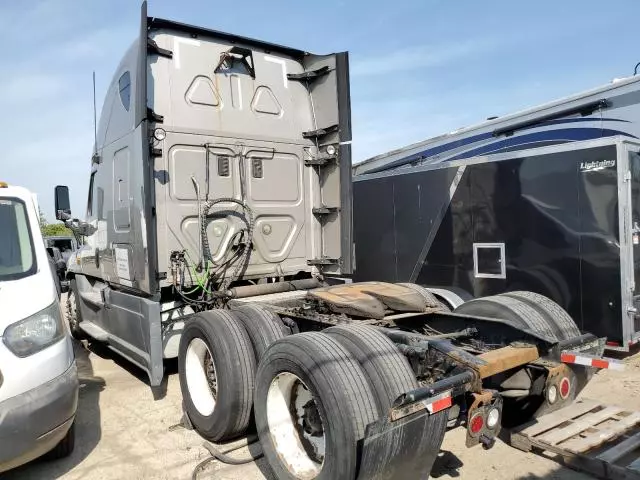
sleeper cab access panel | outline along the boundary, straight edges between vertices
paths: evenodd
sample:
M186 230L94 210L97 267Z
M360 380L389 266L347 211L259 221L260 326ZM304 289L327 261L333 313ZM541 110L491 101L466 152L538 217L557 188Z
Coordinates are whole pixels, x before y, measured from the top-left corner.
M213 262L222 262L240 231L247 228L241 206L231 203L216 203L205 222L198 216L201 203L229 198L247 203L253 214L253 251L243 277L248 279L297 274L317 266L327 273L349 273L351 269L351 178L350 148L342 142L351 140L347 53L319 56L280 46L162 20L151 19L149 38L158 47L147 56L153 91L148 91L149 107L164 118L153 127L162 129L161 140L155 139L155 171L162 173L155 185L159 271L169 272L171 252L186 250L192 260L201 258L201 231L203 227Z

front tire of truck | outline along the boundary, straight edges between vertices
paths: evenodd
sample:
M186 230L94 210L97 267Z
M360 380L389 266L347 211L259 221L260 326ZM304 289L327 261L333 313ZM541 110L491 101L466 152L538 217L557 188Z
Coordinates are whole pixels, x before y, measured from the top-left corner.
M66 300L65 311L69 327L72 337L79 341L88 338L84 332L80 327L80 323L82 320L79 305L79 298L75 279L71 279L70 282Z
M292 335L279 340L269 347L260 363L256 382L255 405L255 420L264 454L275 474L275 478L292 480L305 479L327 480L355 478L358 467L358 443L364 436L366 426L377 419L377 408L371 387L362 368L349 352L332 337L323 333L312 332Z
M250 420L256 367L254 354L248 334L240 322L229 311L213 310L197 314L187 321L181 337L178 356L179 376L185 411L196 431L209 440L218 441L235 437L245 432Z

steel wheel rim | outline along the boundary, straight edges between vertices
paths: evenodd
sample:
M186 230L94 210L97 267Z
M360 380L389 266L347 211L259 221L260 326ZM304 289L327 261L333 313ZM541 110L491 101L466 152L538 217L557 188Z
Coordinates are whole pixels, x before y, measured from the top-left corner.
M315 401L310 391L301 379L291 372L284 372L279 374L272 380L267 395L266 410L269 433L277 454L289 472L299 479L307 480L317 477L323 467L326 448L324 425ZM321 434L318 429L322 430Z
M204 416L209 416L214 412L217 398L217 376L214 361L208 346L201 338L193 338L188 345L185 357L185 379L190 398L194 406L199 413Z

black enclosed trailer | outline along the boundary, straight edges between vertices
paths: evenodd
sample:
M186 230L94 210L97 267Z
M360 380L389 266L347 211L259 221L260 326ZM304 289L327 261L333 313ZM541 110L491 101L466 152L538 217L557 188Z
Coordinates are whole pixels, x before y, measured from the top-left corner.
M356 261L356 281L374 279L398 282L412 282L431 287L454 305L464 300L518 290L529 290L550 297L567 310L582 330L607 338L610 348L627 349L640 338L640 318L637 313L640 284L640 144L615 137L454 161L441 164L354 176L354 226Z

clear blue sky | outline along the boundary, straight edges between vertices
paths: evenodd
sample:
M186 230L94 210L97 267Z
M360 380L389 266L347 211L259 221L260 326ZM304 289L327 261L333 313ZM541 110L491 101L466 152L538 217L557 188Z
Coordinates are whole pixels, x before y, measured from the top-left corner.
M320 2L245 0L226 2L198 0L150 0L149 14L226 31L319 53L350 50L354 161L480 121L489 116L502 115L606 83L615 77L629 76L640 57L638 33L634 23L640 16L639 0L539 0L535 2L457 0L358 1L324 0ZM91 71L97 70L98 109L121 54L137 35L140 2L133 0L39 0L24 2L0 0L0 43L3 47L0 81L0 137L2 144L0 179L35 190L48 219L53 217L52 192L56 184L70 185L74 215L84 217L93 136Z

